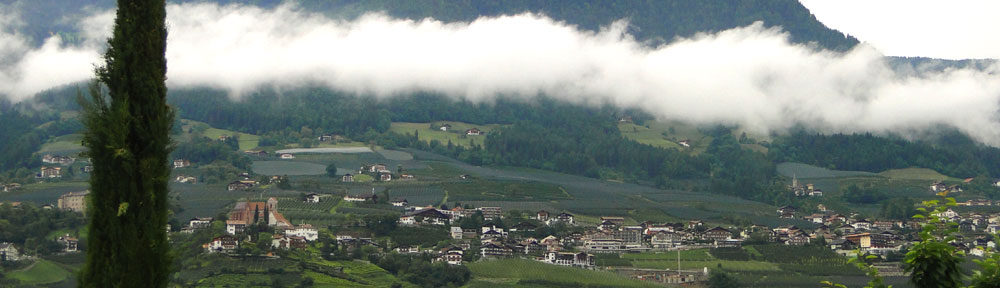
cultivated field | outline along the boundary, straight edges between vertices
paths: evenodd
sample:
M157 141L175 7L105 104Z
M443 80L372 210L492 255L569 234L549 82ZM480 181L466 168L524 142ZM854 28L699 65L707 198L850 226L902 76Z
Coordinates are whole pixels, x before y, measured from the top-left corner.
M497 124L478 125L459 122L442 121L433 123L440 125L447 123L453 127L447 132L434 128L430 127L432 123L422 123L394 122L391 124L390 131L402 134L408 134L413 135L416 130L420 140L429 142L433 140L439 140L443 145L451 141L454 145L465 146L469 146L470 142L476 145L482 145L486 135L491 131L501 126ZM484 134L480 136L465 136L465 131L474 127L481 130Z

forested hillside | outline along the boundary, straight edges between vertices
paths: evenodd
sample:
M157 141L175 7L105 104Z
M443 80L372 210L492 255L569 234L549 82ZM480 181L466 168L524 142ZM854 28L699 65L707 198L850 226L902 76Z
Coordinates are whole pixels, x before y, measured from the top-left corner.
M595 31L619 19L629 19L631 26L629 32L641 40L650 40L654 44L668 42L677 37L689 37L700 32L711 32L748 25L756 21L762 21L768 26L780 26L791 34L792 41L800 43L816 42L821 47L837 50L846 50L858 43L856 39L825 27L802 5L796 0L713 0L699 1L677 0L616 1L572 0L544 1L533 0L491 1L457 0L453 1L423 0L402 1L394 0L359 1L354 0L296 0L304 10L319 12L335 17L354 17L370 11L383 11L393 16L414 19L432 18L444 21L471 21L478 17L528 12L543 13L555 19ZM30 35L36 45L52 34L58 34L71 43L79 41L81 34L65 21L49 21L55 19L81 17L80 12L89 9L107 9L113 6L113 0L64 1L42 0L38 1L21 1L15 4L25 12L21 15L25 19L24 35ZM223 4L240 3L268 7L273 7L287 1L275 0L253 0L247 1L217 0L212 2ZM204 2L184 0L175 2Z

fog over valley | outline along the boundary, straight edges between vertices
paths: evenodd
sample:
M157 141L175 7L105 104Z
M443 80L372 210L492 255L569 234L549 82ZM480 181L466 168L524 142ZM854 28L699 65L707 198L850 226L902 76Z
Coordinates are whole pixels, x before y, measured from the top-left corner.
M628 108L639 108L663 120L680 120L696 124L736 125L757 133L781 132L798 125L826 133L843 132L892 133L905 136L923 135L941 127L953 127L989 145L1000 146L1000 79L996 62L979 62L976 68L929 69L920 65L894 69L876 48L862 44L846 52L827 51L815 45L791 43L789 34L778 27L767 27L762 23L670 41L654 47L630 36L628 18L609 24L596 33L534 13L479 18L469 23L398 19L379 13L369 13L352 20L332 19L286 3L270 10L254 6L193 3L168 5L168 87L175 88L208 87L225 90L235 99L262 89L282 89L313 85L384 98L422 90L477 101L490 101L498 96L528 98L544 95L576 103L597 104L609 103ZM83 38L70 46L55 35L37 47L17 31L25 25L14 6L0 6L0 93L17 103L41 91L90 79L111 29L113 11L90 11L82 17L66 19L78 27Z

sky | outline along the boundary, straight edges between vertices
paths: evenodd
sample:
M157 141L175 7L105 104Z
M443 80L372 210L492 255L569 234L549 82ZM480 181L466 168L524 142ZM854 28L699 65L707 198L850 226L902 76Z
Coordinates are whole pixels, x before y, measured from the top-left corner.
M990 0L964 0L960 1L920 0L799 0L821 22L829 27L853 36L871 45L887 56L914 56L945 59L1000 59L1000 7L1000 1Z
M760 23L712 33L704 33L653 47L637 42L627 32L625 20L610 23L599 31L587 31L534 13L481 18L471 22L446 23L431 19L418 20L396 19L376 12L353 20L330 19L287 4L268 10L252 6L220 6L209 3L168 4L168 88L211 87L226 91L234 100L260 89L282 89L309 85L383 98L424 91L480 102L489 102L499 95L529 99L540 94L582 104L615 104L622 107L643 109L661 120L676 120L705 125L735 125L757 134L781 132L800 125L824 133L845 132L891 133L911 137L928 134L942 127L953 127L984 143L1000 147L1000 65L990 63L984 70L960 67L937 71L920 66L894 70L886 61L880 47L864 44L846 52L824 51L813 46L790 43L788 34L779 27L765 27ZM52 37L42 47L32 47L17 33L18 11L0 10L0 93L16 101L26 100L39 91L90 79L114 20L112 11L91 11L75 21L86 37L81 46L69 46Z

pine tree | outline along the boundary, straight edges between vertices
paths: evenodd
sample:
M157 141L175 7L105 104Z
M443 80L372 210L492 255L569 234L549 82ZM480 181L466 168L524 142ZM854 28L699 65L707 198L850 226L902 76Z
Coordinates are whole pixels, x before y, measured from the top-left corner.
M87 259L78 279L80 287L164 287L168 284L171 262L165 228L168 216L168 157L171 147L169 135L173 124L174 112L166 103L166 50L165 0L119 0L113 34L108 43L103 65L96 69L96 81L91 85L89 100L81 95L82 121L85 127L83 142L94 168L90 178L89 229Z

